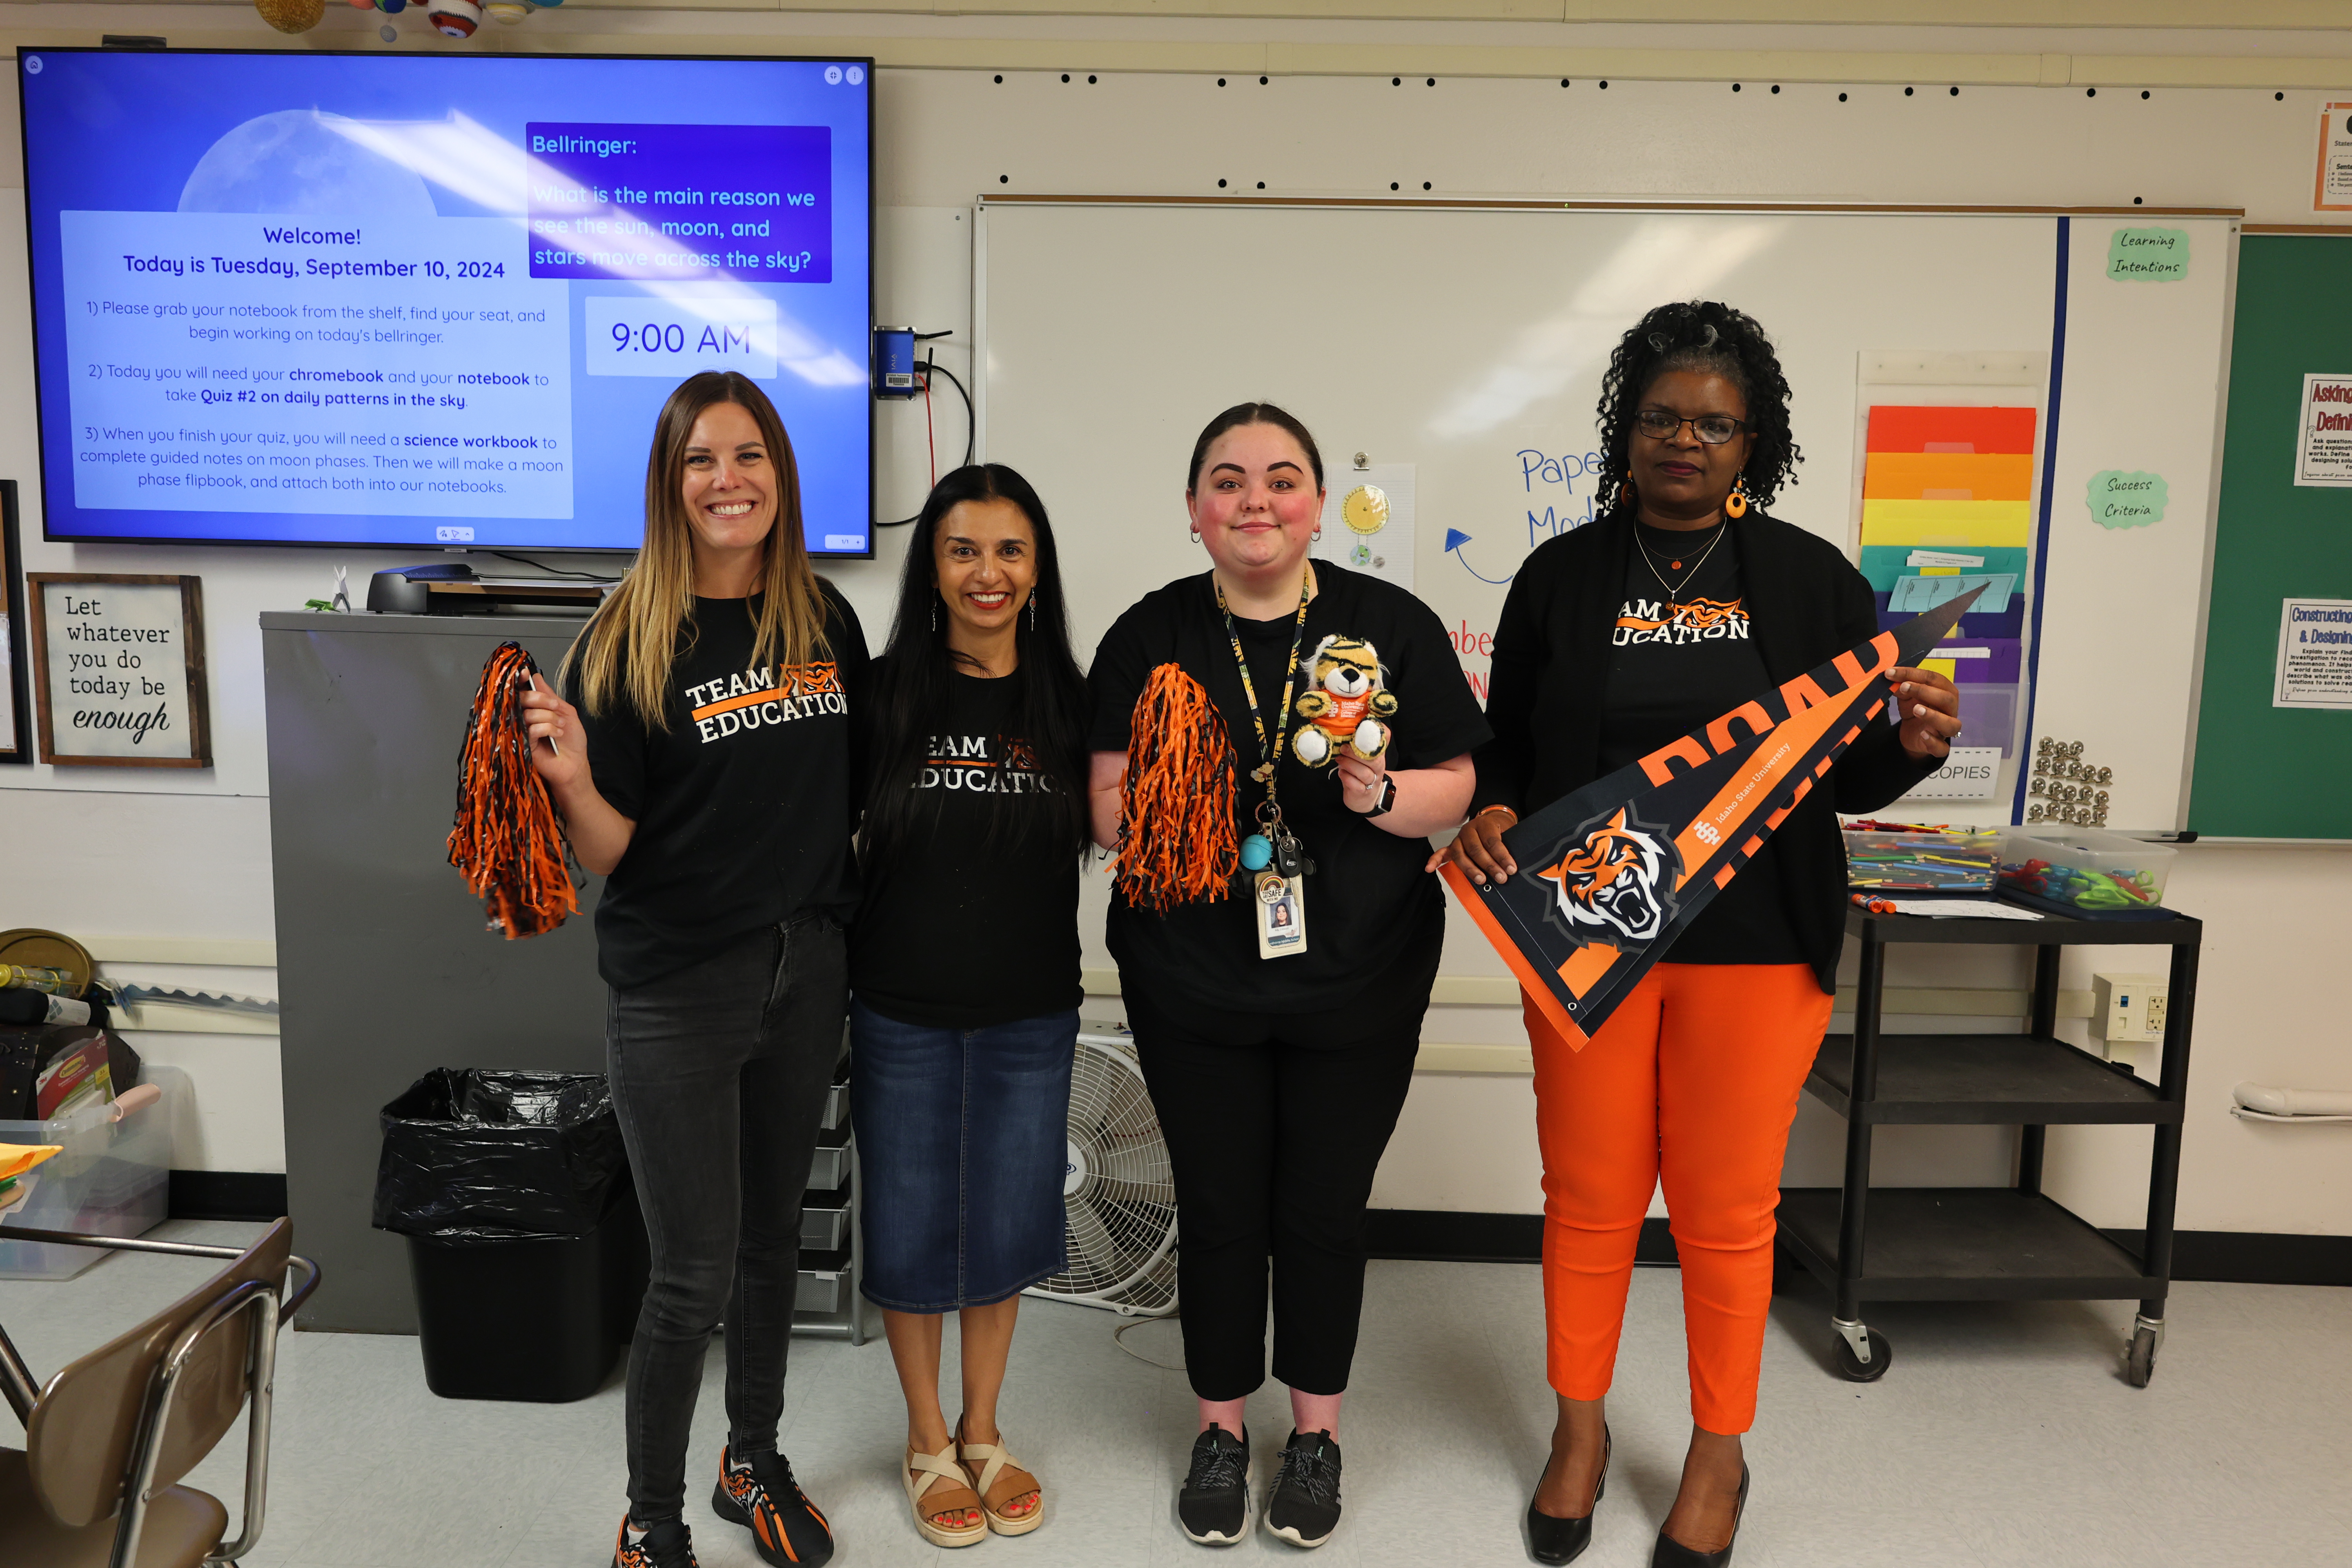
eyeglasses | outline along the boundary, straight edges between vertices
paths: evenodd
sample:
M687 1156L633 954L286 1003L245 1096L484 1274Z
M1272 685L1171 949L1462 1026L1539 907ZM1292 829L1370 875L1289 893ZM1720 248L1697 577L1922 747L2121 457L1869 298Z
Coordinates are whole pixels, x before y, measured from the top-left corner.
M1662 410L1645 409L1637 414L1635 423L1642 435L1655 440L1665 441L1673 439L1684 425L1688 425L1701 442L1714 447L1730 442L1748 425L1745 420L1725 416L1713 416L1686 420Z

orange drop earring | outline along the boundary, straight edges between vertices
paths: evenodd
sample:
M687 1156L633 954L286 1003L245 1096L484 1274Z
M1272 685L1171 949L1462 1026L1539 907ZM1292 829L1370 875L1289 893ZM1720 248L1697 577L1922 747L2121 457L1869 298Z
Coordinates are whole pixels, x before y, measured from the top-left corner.
M1725 503L1724 510L1727 517L1735 519L1742 517L1748 511L1749 503L1745 492L1744 479L1735 480L1734 488Z

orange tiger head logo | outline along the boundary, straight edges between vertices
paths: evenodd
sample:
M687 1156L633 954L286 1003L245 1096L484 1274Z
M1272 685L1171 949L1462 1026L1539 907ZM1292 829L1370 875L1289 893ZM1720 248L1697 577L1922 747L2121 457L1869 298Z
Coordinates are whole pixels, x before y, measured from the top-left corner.
M1605 819L1595 819L1564 845L1565 852L1554 864L1532 873L1537 879L1555 883L1555 913L1570 935L1585 942L1611 931L1630 942L1649 942L1660 935L1671 910L1671 886L1676 858L1670 845L1629 819L1627 808L1622 806Z

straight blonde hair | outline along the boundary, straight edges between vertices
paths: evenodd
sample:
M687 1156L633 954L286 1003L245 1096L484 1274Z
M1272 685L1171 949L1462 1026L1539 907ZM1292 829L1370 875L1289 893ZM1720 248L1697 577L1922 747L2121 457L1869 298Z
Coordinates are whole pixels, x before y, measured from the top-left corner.
M751 665L801 666L831 651L824 635L826 604L805 550L796 458L787 433L769 397L752 382L738 373L713 371L691 375L672 393L657 417L646 468L644 540L634 563L597 610L565 658L564 677L578 678L584 707L601 716L623 697L650 728L667 729L667 696L672 667L681 650L680 633L694 628L693 533L682 491L688 445L697 419L711 406L730 403L745 409L758 426L775 475L776 518L767 542Z

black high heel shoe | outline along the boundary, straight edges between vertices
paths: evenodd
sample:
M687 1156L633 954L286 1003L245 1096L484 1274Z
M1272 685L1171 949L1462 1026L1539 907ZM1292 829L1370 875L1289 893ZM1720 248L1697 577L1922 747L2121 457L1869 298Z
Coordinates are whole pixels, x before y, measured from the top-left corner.
M1595 1486L1592 1508L1583 1516L1572 1519L1551 1516L1538 1511L1531 1500L1527 1518L1529 1552L1534 1561L1558 1568L1573 1561L1590 1545L1593 1515L1605 1490L1606 1479L1614 1440L1604 1422L1604 1452L1602 1467Z
M1675 1541L1661 1527L1651 1561L1652 1568L1729 1568L1739 1524L1749 1486L1749 1473L1744 1463L1736 1507L1732 1538L1718 1552L1698 1552Z

